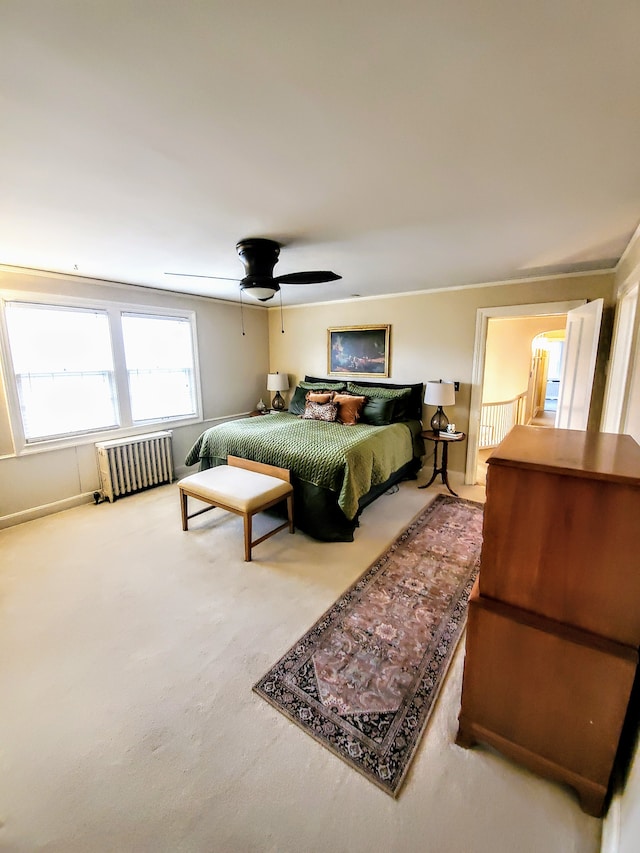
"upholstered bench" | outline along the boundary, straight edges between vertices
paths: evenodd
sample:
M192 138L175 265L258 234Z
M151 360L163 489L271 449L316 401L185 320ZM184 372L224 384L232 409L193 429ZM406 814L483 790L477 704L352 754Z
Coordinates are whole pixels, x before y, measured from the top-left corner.
M245 561L251 561L251 552L253 547L288 526L290 534L294 534L293 511L293 488L290 482L290 472L285 469L229 455L226 465L216 467L190 475L179 481L183 530L189 530L187 520L217 507L241 515L244 520ZM252 542L252 520L254 515L285 500L287 501L288 520ZM211 505L189 515L187 511L187 500L189 496Z

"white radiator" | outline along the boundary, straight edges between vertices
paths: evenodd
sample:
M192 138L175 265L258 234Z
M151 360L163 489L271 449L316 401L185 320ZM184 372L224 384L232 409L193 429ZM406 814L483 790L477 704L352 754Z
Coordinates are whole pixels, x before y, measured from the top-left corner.
M164 431L115 440L95 443L103 497L111 502L117 497L164 483L173 481L173 468L171 438L172 431Z

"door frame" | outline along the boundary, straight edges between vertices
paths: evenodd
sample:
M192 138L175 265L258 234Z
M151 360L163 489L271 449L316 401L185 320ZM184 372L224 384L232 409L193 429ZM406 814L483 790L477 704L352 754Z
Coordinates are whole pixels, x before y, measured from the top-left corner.
M619 433L624 430L635 364L632 354L636 351L640 333L637 320L640 307L640 282L636 280L619 291L616 306L614 328L608 365L602 417L600 428L602 432Z
M495 318L508 318L515 319L540 316L551 316L564 314L587 303L586 299L577 300L482 308L477 309L471 385L471 393L465 477L465 484L472 485L476 482L480 420L485 367L486 347L489 320Z

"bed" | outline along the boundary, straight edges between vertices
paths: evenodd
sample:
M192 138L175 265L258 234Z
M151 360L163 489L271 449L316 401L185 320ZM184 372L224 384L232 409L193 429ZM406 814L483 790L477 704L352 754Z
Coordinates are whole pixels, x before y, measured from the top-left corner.
M295 391L290 404L290 411L240 419L219 424L203 432L191 449L186 459L187 466L199 464L201 470L226 463L229 454L289 469L292 473L296 526L315 538L324 541L353 541L360 514L370 503L403 479L416 478L424 451L421 418L423 384L399 385L377 382L340 383L307 375ZM394 418L364 417L353 425L300 417L300 403L307 391L307 386L320 389L341 384L348 395L350 386L362 394L365 388L373 394L398 394ZM380 411L380 397L368 398L375 411Z

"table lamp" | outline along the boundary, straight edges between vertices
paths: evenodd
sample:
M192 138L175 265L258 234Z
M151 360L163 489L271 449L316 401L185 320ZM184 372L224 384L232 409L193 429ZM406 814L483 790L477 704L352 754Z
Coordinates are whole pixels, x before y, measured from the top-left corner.
M272 409L276 411L282 411L285 407L285 401L279 392L289 390L288 374L281 374L277 373L269 373L267 379L267 390L276 392L272 401Z
M426 386L424 401L427 405L437 406L437 410L430 421L431 428L434 432L445 431L448 425L449 420L443 410L443 406L453 406L455 403L455 392L453 382L446 382L440 381L427 381Z

